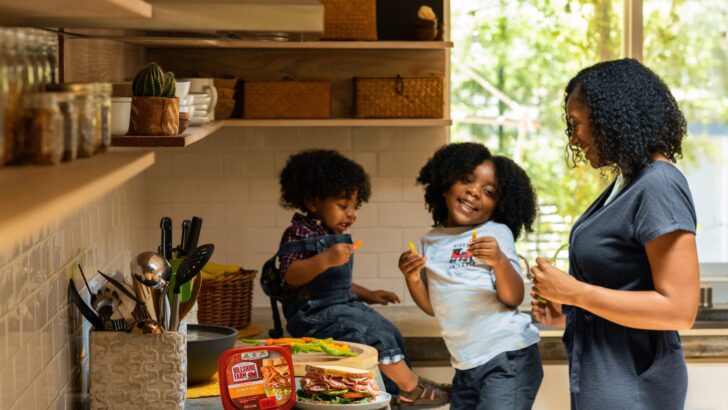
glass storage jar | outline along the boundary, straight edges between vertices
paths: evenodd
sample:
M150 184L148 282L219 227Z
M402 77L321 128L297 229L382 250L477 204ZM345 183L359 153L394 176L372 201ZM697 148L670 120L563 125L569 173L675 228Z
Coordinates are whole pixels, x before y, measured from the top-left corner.
M97 128L99 129L100 137L99 146L97 147L97 151L105 151L111 144L111 105L112 83L97 83L95 91L95 99L97 118Z
M77 157L89 157L95 153L96 147L100 146L100 129L98 126L98 120L96 112L96 107L94 95L95 87L92 83L66 83L61 86L61 90L73 92L74 96L74 102L77 118L77 128L78 142Z
M25 105L24 117L25 121L24 129L25 133L23 156L24 162L46 165L59 164L63 156L64 130L64 118L59 105L59 101L71 99L71 93L40 92L27 94L24 99Z
M71 161L76 159L78 148L78 117L75 100L73 93L59 93L58 102L61 113L64 119L63 130L63 152L62 161Z

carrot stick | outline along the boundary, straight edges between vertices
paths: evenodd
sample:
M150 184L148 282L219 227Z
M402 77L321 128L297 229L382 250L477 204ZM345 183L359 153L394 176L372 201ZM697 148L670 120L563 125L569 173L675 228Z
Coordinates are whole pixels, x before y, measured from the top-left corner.
M412 252L413 254L417 256L419 255L415 246L410 240L408 243L409 248Z
M359 240L353 243L353 248L356 249L362 246L363 245L363 241Z

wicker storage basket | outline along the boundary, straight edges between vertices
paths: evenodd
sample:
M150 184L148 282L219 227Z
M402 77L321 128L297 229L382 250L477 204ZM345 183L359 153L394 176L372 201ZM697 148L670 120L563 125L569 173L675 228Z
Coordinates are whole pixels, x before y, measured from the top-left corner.
M200 324L208 324L226 326L242 329L250 325L252 310L252 299L254 279L258 271L254 270L242 270L237 274L228 275L219 280L203 280L198 301L197 319Z
M253 119L275 119L279 118L300 119L313 118L324 119L331 118L332 113L331 92L331 84L327 81L303 81L286 80L282 81L246 81L244 85L244 98L243 106L244 118Z
M322 36L322 40L377 40L376 0L321 0L324 7L324 32Z
M444 105L443 94L443 77L414 77L406 78L398 76L389 78L354 78L355 105L354 103L355 118L443 118Z

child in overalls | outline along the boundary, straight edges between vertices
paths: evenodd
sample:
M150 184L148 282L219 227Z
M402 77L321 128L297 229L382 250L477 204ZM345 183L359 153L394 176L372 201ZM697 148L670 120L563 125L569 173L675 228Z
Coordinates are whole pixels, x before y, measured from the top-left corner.
M280 176L282 206L303 212L294 214L290 225L283 234L278 253L281 285L289 296L281 301L289 333L295 337L331 338L369 345L377 349L379 356L379 368L384 377L387 391L399 396L400 407L425 405L437 406L446 404L449 399L448 392L437 384L415 375L405 360L402 336L396 327L381 315L363 303L376 304L400 303L398 296L390 291L368 289L352 283L353 253L355 249L350 235L345 233L355 222L358 208L369 199L371 193L369 177L360 165L336 152L328 150L309 150L290 156Z

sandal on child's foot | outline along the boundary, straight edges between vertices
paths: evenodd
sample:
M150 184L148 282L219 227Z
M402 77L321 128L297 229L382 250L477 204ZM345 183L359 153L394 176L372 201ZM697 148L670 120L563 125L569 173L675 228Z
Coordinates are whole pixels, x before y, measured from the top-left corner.
M400 408L422 409L433 408L443 406L449 403L449 391L438 384L428 379L420 377L416 388L411 391L399 391L399 399L398 404Z

